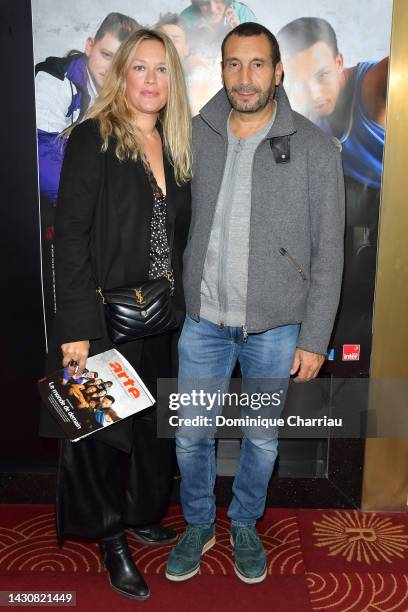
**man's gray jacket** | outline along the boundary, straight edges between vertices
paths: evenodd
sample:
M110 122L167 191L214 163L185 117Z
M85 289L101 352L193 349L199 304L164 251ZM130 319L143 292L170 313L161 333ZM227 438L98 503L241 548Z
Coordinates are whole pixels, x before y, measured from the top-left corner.
M246 326L249 333L261 332L281 325L301 323L297 346L308 351L324 354L327 349L339 300L343 267L344 233L344 187L340 148L333 140L306 118L292 110L282 84L276 90L277 112L272 128L255 152L252 171L252 194L249 242ZM193 120L194 175L192 182L192 218L189 239L184 256L184 286L187 314L198 320L200 312L200 293L202 276L217 199L222 180L227 148L227 122L231 107L225 92L221 90L210 100ZM271 139L290 135L290 162L277 163L271 147Z

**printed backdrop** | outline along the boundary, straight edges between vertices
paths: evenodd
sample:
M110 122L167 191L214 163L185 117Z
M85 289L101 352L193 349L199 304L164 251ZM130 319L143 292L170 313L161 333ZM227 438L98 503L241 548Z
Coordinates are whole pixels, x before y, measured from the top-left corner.
M61 136L62 131L82 119L98 93L112 58L126 30L142 25L159 27L172 37L183 63L193 114L220 88L220 44L227 32L241 22L258 21L275 33L280 43L285 72L284 84L294 109L304 114L341 142L346 185L347 225L345 240L346 258L342 298L331 344L331 350L324 372L344 376L363 376L368 373L371 344L371 329L383 151L388 60L391 24L392 0L294 0L288 3L259 0L250 0L245 4L234 0L188 1L182 0L153 0L149 3L127 0L71 0L68 4L49 0L32 0L36 90L43 284L46 336L50 335L55 307L53 248L55 210L60 170L66 141Z

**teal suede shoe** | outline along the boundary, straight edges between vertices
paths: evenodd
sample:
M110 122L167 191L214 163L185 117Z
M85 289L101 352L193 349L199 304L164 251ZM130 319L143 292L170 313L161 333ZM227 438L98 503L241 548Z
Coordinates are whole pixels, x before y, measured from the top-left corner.
M262 581L266 578L267 571L266 554L257 532L255 526L242 527L236 526L232 526L231 531L231 543L233 547L235 562L234 568L237 575L243 582L250 584L258 583Z
M189 579L199 572L201 556L211 548L215 543L215 527L214 524L207 528L197 526L188 525L185 531L171 552L167 563L165 577L172 581L183 581Z

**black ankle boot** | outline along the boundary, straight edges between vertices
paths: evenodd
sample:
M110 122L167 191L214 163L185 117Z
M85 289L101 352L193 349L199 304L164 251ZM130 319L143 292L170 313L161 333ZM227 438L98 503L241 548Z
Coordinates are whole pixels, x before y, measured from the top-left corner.
M149 588L137 568L134 562L129 549L125 534L121 533L116 536L101 539L99 543L101 555L109 576L109 583L113 591L132 599L144 600L148 598L150 594Z
M136 540L141 543L148 546L165 546L176 542L178 538L178 535L176 531L160 524L154 524L144 527L128 527L128 529Z

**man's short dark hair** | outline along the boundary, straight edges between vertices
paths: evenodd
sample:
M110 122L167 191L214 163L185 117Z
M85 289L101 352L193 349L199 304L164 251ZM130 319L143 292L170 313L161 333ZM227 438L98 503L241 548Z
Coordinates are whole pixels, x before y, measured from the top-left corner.
M110 400L112 404L115 402L115 398L113 396L109 395L105 395L104 398L101 399L106 399Z
M277 36L284 56L290 57L306 49L319 42L323 42L327 44L333 52L334 56L337 56L339 52L336 34L333 28L326 20L313 17L302 17L287 24L278 32Z
M246 37L264 35L266 36L270 43L271 49L272 61L274 68L281 59L279 45L276 38L269 29L262 25L254 22L246 22L237 26L226 35L221 45L222 61L224 58L225 45L229 38L234 35L239 36Z
M108 14L102 22L97 31L94 38L95 42L102 39L107 33L114 35L120 42L124 41L133 31L142 27L135 19L120 13L113 12Z
M169 25L174 25L181 28L184 31L186 31L185 23L183 21L180 17L179 14L175 13L168 12L164 14L160 14L159 18L157 22L154 27L154 29L158 29L162 26Z

